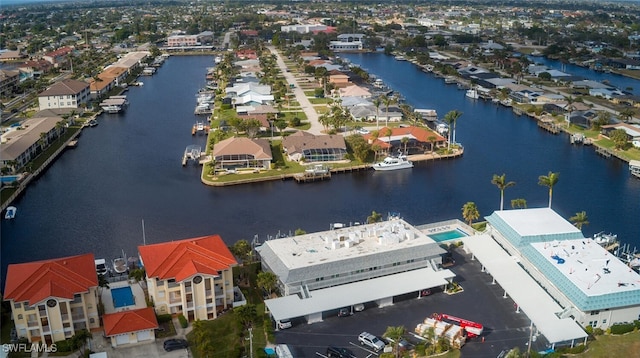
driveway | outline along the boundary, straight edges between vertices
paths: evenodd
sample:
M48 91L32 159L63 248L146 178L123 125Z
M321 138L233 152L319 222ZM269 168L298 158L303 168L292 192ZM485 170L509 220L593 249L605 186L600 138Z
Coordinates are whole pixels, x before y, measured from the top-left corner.
M165 352L163 348L163 342L168 339L175 338L184 338L184 336L180 336L158 339L152 343L145 343L135 344L127 347L113 348L108 341L102 335L102 331L93 334L93 338L91 342L91 349L95 352L107 352L108 358L150 358L155 357L180 358L194 357L189 350L185 349L176 350L171 352Z
M293 73L287 72L287 68L281 55L274 46L267 46L268 49L276 56L278 65L287 82L295 86L293 92L302 109L311 125L311 128L307 131L316 135L323 134L322 131L325 128L318 122L319 115L318 114L304 92L300 87Z
M525 351L530 337L530 321L525 314L516 312L514 302L509 298L502 297L504 292L500 286L492 283L491 275L481 272L481 265L458 251L453 254L457 264L450 269L456 273L456 281L464 288L464 292L453 295L448 295L440 291L435 291L429 296L417 299L417 294L410 294L397 300L393 306L377 308L370 302L364 311L356 313L352 316L341 318L331 315L322 322L309 325L302 321L293 321L294 327L276 333L276 341L280 344L288 344L296 357L317 357L316 353L325 354L327 346L332 345L349 348L359 357L374 357L378 355L358 345L357 335L364 331L381 336L388 326L404 326L408 332L413 332L415 326L433 313L444 313L484 324L483 338L470 339L461 350L462 357L496 357L503 351L518 346L521 351ZM544 350L546 346L545 338L534 334L532 348L537 351Z

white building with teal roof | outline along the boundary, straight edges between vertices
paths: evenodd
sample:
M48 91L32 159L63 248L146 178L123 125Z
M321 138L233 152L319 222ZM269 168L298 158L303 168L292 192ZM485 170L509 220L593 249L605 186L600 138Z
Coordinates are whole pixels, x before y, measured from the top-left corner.
M570 318L583 327L588 326L605 329L616 323L629 322L640 319L640 275L591 238L585 238L580 230L549 208L497 211L486 218L488 222L486 233L498 244L562 307L562 311L553 313L560 319Z

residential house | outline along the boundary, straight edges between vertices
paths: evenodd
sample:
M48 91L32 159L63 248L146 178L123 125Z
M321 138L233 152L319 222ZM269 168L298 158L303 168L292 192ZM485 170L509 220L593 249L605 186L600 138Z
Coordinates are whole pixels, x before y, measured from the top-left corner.
M167 47L178 47L195 46L200 45L200 43L197 35L175 35L167 37Z
M143 60L152 54L148 51L135 51L133 52L128 52L116 62L109 67L121 67L126 69L130 71L143 65Z
M42 58L53 65L56 69L68 62L68 55L74 50L70 47L63 47L53 51L49 52L45 54Z
M363 49L363 44L364 34L341 34L337 36L337 41L330 41L329 49L335 52L354 51L359 51Z
M271 87L267 85L262 85L255 83L236 83L231 87L227 87L225 90L227 98L231 98L232 103L236 105L253 105L268 104L274 101L274 97L271 93Z
M39 106L40 110L56 108L80 108L82 104L87 104L90 98L90 87L87 82L70 79L66 79L56 83L44 91L38 94Z
M92 99L98 99L107 94L114 87L122 84L126 84L126 78L129 74L129 70L123 67L110 66L95 77L98 77L89 81L91 96Z
M268 170L271 166L271 162L273 158L270 145L268 140L263 138L257 138L233 137L221 141L215 144L212 154L215 161L216 169L228 169L251 168Z
M29 60L24 62L23 64L19 65L18 70L22 73L28 78L39 78L43 74L49 73L53 67L50 63L42 59L38 60Z
M127 310L103 315L104 336L109 338L112 348L121 347L128 344L144 343L148 342L150 343L155 341L155 331L159 326L153 306L141 309Z
M243 60L254 60L258 59L258 56L255 50L251 49L240 49L235 52L236 59L237 58Z
M620 96L624 96L625 94L617 88L610 87L608 88L595 88L589 89L589 95L591 96L604 98L610 100L614 99L616 97Z
M387 131L387 127L380 128L378 136L375 140L370 133L363 136L370 144L377 144L383 152L391 153L397 150L405 152L405 145L402 141L402 138L409 138L406 147L407 154L416 153L422 153L428 150L433 150L432 146L435 147L443 145L447 140L439 134L429 128L410 126L409 127L389 128L391 131L390 135L386 135Z
M138 247L141 261L146 271L146 281L149 297L154 302L156 314L182 314L190 321L215 319L221 311L233 306L234 300L234 285L232 267L238 264L220 235L208 236L141 246Z
M9 96L13 93L18 86L20 74L19 71L13 70L6 70L0 69L0 96L4 97Z
M66 127L57 124L63 122L63 118L59 117L34 117L23 121L20 127L11 127L9 131L3 133L1 137L0 156L0 162L2 167L12 167L15 171L22 168L48 146L51 141L59 137Z
M6 51L0 51L0 62L4 62L15 61L19 60L25 57L26 56L19 51L21 50L17 50L13 51L8 50Z
M588 109L589 110L579 110L573 111L569 114L566 115L566 117L570 123L586 128L590 128L593 126L593 122L597 119L598 115L596 111Z
M601 133L606 136L610 136L611 132L615 130L619 130L620 129L625 131L627 135L629 141L640 140L640 125L636 125L627 123L616 123L614 124L610 124L601 126Z
M256 106L236 106L236 112L241 119L246 120L250 119L254 119L258 120L261 124L262 130L270 129L271 125L269 122L269 118L271 115L274 120L279 111L272 106L268 105L258 105Z
M281 32L296 32L304 34L306 33L310 33L318 31L323 31L329 28L325 25L319 24L296 24L294 25L289 25L281 26Z
M25 338L30 342L42 342L48 345L71 337L79 331L84 329L91 330L99 328L100 324L98 309L98 282L93 253L75 256L18 264L10 264L7 270L4 299L10 303L13 322L19 337Z
M334 84L334 86L340 88L345 87L350 85L350 80L349 76L342 72L337 70L333 70L329 71L329 83Z
M344 137L340 135L316 135L303 131L299 131L283 138L282 143L283 148L289 159L294 161L317 162L336 161L345 160L347 152Z
M351 85L346 87L340 88L338 88L338 94L340 98L352 97L367 98L371 98L371 94L368 89L355 85Z

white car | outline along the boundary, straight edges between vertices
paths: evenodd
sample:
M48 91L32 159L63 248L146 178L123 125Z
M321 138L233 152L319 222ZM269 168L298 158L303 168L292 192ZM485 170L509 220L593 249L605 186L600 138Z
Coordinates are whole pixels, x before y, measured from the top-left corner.
M370 131L364 128L358 128L356 131L358 134L365 135L370 133Z
M377 337L367 332L362 332L358 337L358 341L359 341L361 345L365 345L377 352L385 348L385 343Z
M278 328L281 329L287 329L292 327L292 324L290 320L288 319L284 319L278 322Z
M364 304L360 303L361 304L357 304L353 306L354 311L356 312L360 312L364 310L365 309Z

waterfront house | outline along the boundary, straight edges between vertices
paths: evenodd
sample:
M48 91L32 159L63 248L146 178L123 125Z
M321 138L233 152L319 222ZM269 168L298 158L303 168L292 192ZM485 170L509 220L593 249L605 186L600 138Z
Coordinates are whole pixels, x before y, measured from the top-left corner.
M122 311L103 315L104 336L109 338L112 347L115 348L125 346L129 344L146 343L150 343L155 341L155 331L159 326L153 306L139 309Z
M335 52L354 51L359 51L363 49L363 44L364 34L341 34L337 36L337 41L330 41L329 45L329 49Z
M271 94L271 87L268 85L262 85L250 82L248 83L236 83L232 86L225 89L227 96L227 98L231 98L231 102L235 105L255 105L268 104L273 102L274 98L273 94Z
M338 89L338 93L340 97L341 98L352 97L367 98L371 98L371 93L366 88L355 85L348 85L350 86L343 87Z
M61 108L80 108L82 104L87 104L90 99L90 87L87 82L70 79L66 79L62 81L57 82L44 91L38 94L39 106L39 110Z
M389 153L399 150L404 151L404 145L401 138L408 138L407 147L408 154L415 153L422 153L428 150L433 150L432 146L437 147L445 144L446 139L437 133L428 128L412 126L407 127L391 128L391 135L383 135L387 130L386 126L380 129L378 137L374 140L371 134L364 135L364 138L372 144L376 144L380 147L382 151Z
M236 266L237 262L220 236L216 235L207 236L142 246L138 247L141 261L146 271L146 281L149 297L155 304L155 310L157 314L182 314L190 321L215 319L221 311L232 307L234 302L234 285L232 267Z
M626 123L616 123L614 124L610 124L601 126L601 133L606 136L610 137L612 131L617 130L623 130L627 135L628 141L640 140L640 126L632 124Z
M0 62L2 62L17 61L27 56L23 55L20 50L16 50L12 51L11 50L8 50L4 51L0 51Z
M75 256L18 264L12 264L8 265L4 295L4 299L10 302L13 320L18 336L26 339L30 342L41 342L49 344L69 338L81 330L86 329L91 331L100 327L98 308L98 282L93 253Z
M283 149L289 159L296 161L315 162L338 161L345 160L347 152L344 137L340 135L316 135L303 131L299 131L283 138L282 143Z
M126 84L126 78L130 72L127 68L114 66L110 66L94 78L91 78L89 81L91 96L92 99L98 99L104 96L113 88L120 85Z
M47 147L49 143L59 137L67 128L63 125L58 125L65 119L55 116L47 117L35 117L25 120L20 127L11 127L8 131L3 133L1 137L0 156L0 162L2 167L11 167L13 171L21 169Z
M336 70L333 70L329 71L329 83L331 83L335 85L333 86L340 87L345 87L349 85L350 83L350 79L348 75L340 71Z
M216 169L234 169L247 168L262 169L266 170L270 169L271 163L273 158L270 145L268 140L263 138L232 137L221 141L215 144L212 153L213 158L215 161Z

